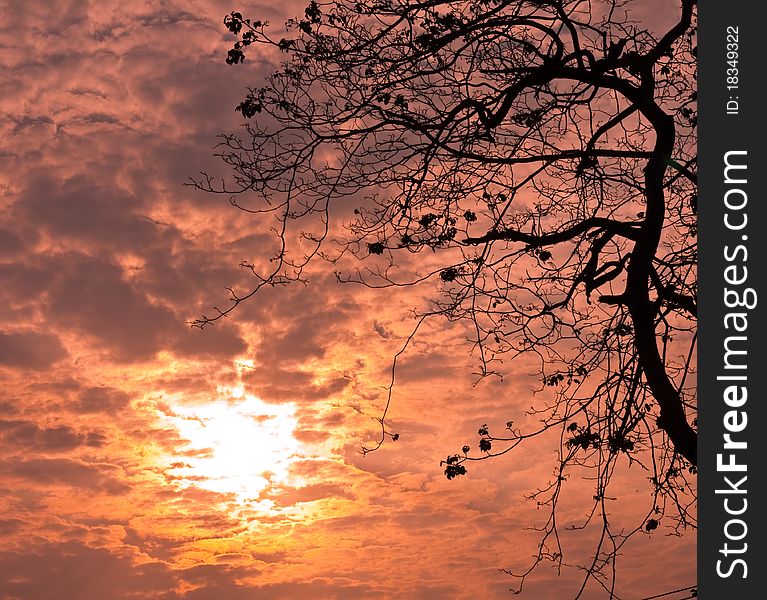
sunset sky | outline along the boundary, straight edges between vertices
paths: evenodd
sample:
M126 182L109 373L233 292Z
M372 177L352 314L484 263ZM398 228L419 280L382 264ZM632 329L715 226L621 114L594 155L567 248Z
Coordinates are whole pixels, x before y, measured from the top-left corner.
M187 323L226 301L228 284L245 289L249 279L238 263L263 255L270 245L261 225L220 198L183 185L202 170L225 176L213 154L216 134L238 130L243 117L234 110L248 84L256 85L280 57L251 53L243 66L231 67L223 62L233 39L221 22L233 9L279 24L303 8L303 2L232 4L231 0L47 0L0 4L0 387L0 599L161 600L352 599L508 599L514 581L498 569L522 570L532 562L538 536L529 529L548 515L524 496L545 484L556 466L557 437L541 439L499 459L469 465L469 475L448 482L439 461L477 439L477 428L485 422L502 429L508 419L523 420L537 382L525 361L507 366L505 379L477 382L463 328L443 321L428 322L400 361L390 417L399 439L364 457L359 450L376 436L376 418L384 405L391 361L413 328L412 309L422 306L424 290L383 291L338 284L328 265L316 264L308 274L309 284L266 290L225 321L199 331ZM635 600L695 583L695 533L679 538L664 528L637 536L624 548L617 590L623 600ZM633 527L652 504L646 472L628 469L617 475L614 523ZM581 579L577 569L554 570L542 564L520 597L544 600L566 598ZM561 506L562 528L581 522L591 490L575 478ZM562 538L573 563L586 560L595 540L590 530ZM602 590L590 588L587 598L604 598Z

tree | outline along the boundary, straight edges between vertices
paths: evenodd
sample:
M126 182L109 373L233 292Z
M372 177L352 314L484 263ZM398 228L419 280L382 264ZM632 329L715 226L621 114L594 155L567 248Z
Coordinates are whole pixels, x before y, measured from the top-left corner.
M540 425L524 432L510 420L504 428L480 426L479 455L468 447L442 461L449 479L466 473L466 464L508 453L527 439L559 429L560 460L551 483L531 495L551 510L534 563L518 583L542 560L564 565L555 516L563 483L573 471L587 469L595 480L594 501L583 524L601 520L602 534L577 596L593 581L613 592L615 558L628 537L656 529L664 517L675 531L695 526L693 477L697 465L694 374L696 315L696 182L695 1L682 0L679 7L664 5L672 22L661 32L634 20L629 0L375 0L310 2L302 17L287 22L287 35L271 35L268 24L233 12L223 22L238 39L226 57L229 64L242 63L254 46L283 53L282 66L237 106L245 119L243 135L222 135L219 156L232 168L232 180L219 182L204 174L194 185L227 196L237 208L274 218L277 249L266 270L247 262L256 283L246 294L232 291L231 306L194 322L201 327L226 315L264 287L300 281L309 262L354 257L365 264L337 278L378 288L436 283L433 303L419 315L469 323L482 377L503 374L504 364L523 354L536 357L541 384L550 399L532 410ZM633 531L611 531L607 489L621 460L647 470L653 493L649 511ZM439 266L406 279L396 268L402 257L426 252ZM379 442L364 451L376 450L390 436L383 412ZM356 206L341 235L335 226L349 206Z

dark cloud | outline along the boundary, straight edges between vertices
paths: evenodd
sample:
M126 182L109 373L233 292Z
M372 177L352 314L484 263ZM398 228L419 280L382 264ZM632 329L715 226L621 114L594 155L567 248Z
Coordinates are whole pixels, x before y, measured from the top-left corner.
M20 237L8 230L0 228L0 257L10 258L14 257L20 253L24 247L24 243Z
M22 2L6 13L9 25L0 30L6 118L0 120L0 172L4 209L0 215L0 328L0 365L10 381L0 405L0 495L7 513L0 521L0 598L18 600L289 600L505 598L508 581L495 570L523 551L518 538L500 546L505 527L527 525L513 500L538 481L540 453L523 460L477 464L466 479L445 487L438 462L490 415L512 408L518 394L491 382L474 390L445 329L429 335L428 349L417 339L401 362L391 416L402 439L367 457L359 457L359 440L375 428L395 342L413 323L396 320L421 300L402 288L403 300L336 283L333 276L306 270L311 285L269 289L238 309L233 318L199 332L186 322L227 303L227 284L246 292L254 280L238 263L268 255L274 243L268 219L251 218L229 206L225 195L204 194L182 185L199 170L224 175L225 166L212 156L216 133L240 130L243 118L233 110L249 85L258 86L264 71L285 58L278 52L252 53L243 69L222 62L232 41L220 21L234 7L254 18L271 20L276 34L286 17L303 15L306 1L232 7L228 0L185 3L175 1ZM305 457L293 464L283 489L272 489L276 512L238 505L236 496L180 484L152 460L167 453L180 463L212 451L187 448L177 429L160 424L146 407L162 396L188 403L222 397L219 387L240 385L230 359L243 355L255 361L242 377L247 391L271 402L298 402L296 439L307 444L341 440L347 444L327 457ZM318 510L311 519L297 520L292 504L345 497L344 512ZM676 564L675 580L694 571L694 550L671 541L667 564ZM567 585L543 577L552 592L533 587L533 597L562 597ZM646 566L658 562L658 537L641 558ZM334 207L346 219L359 199L351 197ZM515 485L490 489L481 473ZM503 509L503 517L479 521ZM109 438L98 428L107 420ZM472 394L471 401L448 402Z
M16 532L22 529L29 524L20 519L12 518L7 519L0 519L0 535L7 536Z
M183 238L175 242L172 247L160 247L143 250L141 255L145 262L133 275L136 282L147 293L172 305L185 307L185 318L189 319L199 317L201 312L210 311L213 304L222 304L228 294L225 290L226 286L242 287L247 279L246 273L235 266L243 257L230 255L225 248L215 247L217 240L210 240L210 247L202 241Z
M0 594L4 598L30 600L123 600L139 598L160 598L162 593L175 587L177 579L169 567L161 563L135 563L127 553L115 554L106 549L88 547L76 541L62 543L29 545L24 553L0 552Z
M18 402L10 401L6 400L0 400L0 415L9 416L13 416L19 414L19 409Z
M19 262L0 263L0 302L4 308L0 325L8 326L26 322L30 315L38 311L41 298L45 297L46 290L53 277L53 268L46 265L40 266L34 266L21 261Z
M388 340L397 338L396 334L383 324L377 321L374 321L373 326L374 331L382 338Z
M89 413L101 412L114 414L125 408L129 404L131 397L128 393L108 386L100 387L89 387L80 391L75 401L67 403L67 408L76 412Z
M47 308L49 318L53 321L72 326L94 337L104 346L112 350L120 358L132 360L149 358L162 348L163 334L174 327L181 327L170 310L152 303L125 280L119 267L103 260L80 255L60 256L64 268L60 278L52 287Z
M70 459L60 458L39 458L27 459L15 457L0 461L0 474L20 478L42 485L63 485L88 491L110 495L115 495L127 493L130 487L118 477L119 469L113 465L99 464L89 464Z
M391 598L392 589L387 590L382 586L378 590L373 584L361 584L348 580L316 579L308 582L289 582L258 586L246 586L229 583L224 585L205 587L194 590L180 596L181 600L220 600L224 597L228 600L348 600ZM436 598L445 596L417 596L414 598ZM446 588L433 588L434 591L440 591Z
M459 374L466 375L465 366L465 361L457 362L455 353L439 348L435 348L429 351L420 353L414 352L407 354L397 362L396 373L396 379L399 384L414 383L438 380L455 380ZM391 369L389 364L387 370Z
M14 301L27 300L39 297L45 290L50 281L53 274L50 265L44 266L33 266L19 262L0 264L0 278L4 283L4 289L0 291L8 297L8 301Z
M350 383L350 379L342 375L338 375L320 383L315 383L313 374L308 372L290 369L290 364L283 367L274 365L270 367L258 366L245 372L242 377L243 381L254 394L267 401L314 401L324 399L341 393Z
M216 358L220 359L233 357L246 351L248 346L234 327L223 324L218 324L210 326L201 329L188 326L179 332L170 340L170 348L178 355L196 358Z
M150 358L163 348L180 355L201 358L213 357L220 358L230 357L245 350L245 344L233 327L224 325L203 331L191 330L188 324L172 310L154 302L133 282L125 278L122 269L114 263L80 254L72 254L59 257L64 265L58 279L51 287L47 311L50 319L75 328L92 336L104 347L112 351L117 358L130 361Z
M7 333L0 331L0 365L30 369L44 369L69 355L56 335L39 333L32 331L23 331Z
M179 574L184 581L199 585L201 584L207 587L216 587L224 585L231 585L232 582L247 576L257 575L259 571L253 567L239 567L226 564L203 564L184 569ZM239 558L241 555L234 555Z
M292 324L285 330L270 336L262 342L256 356L259 363L271 366L277 364L287 364L305 361L312 358L322 357L329 341L325 336L320 325L307 320L301 319L298 323Z
M149 199L139 199L131 192L123 189L113 178L120 172L119 155L99 157L100 164L95 164L90 167L102 174L98 181L85 174L77 174L62 180L45 171L30 173L27 178L27 185L13 211L22 222L34 222L57 239L75 240L80 244L96 245L110 252L122 250L140 253L150 248L171 243L180 234L169 226L160 227L142 213Z
M95 431L79 432L68 426L62 425L51 427L41 427L32 421L18 420L0 420L0 439L16 451L22 451L26 453L31 451L42 452L65 452L81 447L99 447L105 444L106 438L103 434Z

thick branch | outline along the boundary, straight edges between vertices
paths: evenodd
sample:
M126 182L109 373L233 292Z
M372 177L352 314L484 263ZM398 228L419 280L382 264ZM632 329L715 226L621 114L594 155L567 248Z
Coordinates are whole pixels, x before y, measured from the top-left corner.
M649 160L645 169L645 194L647 205L646 217L639 236L633 249L627 272L626 298L629 311L634 325L636 349L649 386L660 408L658 426L667 433L676 451L692 464L697 466L697 435L687 420L680 394L668 376L657 344L655 324L655 307L649 296L649 284L653 267L652 263L660 241L665 215L665 199L663 181L667 163L665 158L670 154L673 147L675 134L673 120L652 102L648 100L643 107L643 112L651 117L656 130L656 141L653 157Z
M641 232L638 224L616 221L611 219L599 217L593 217L579 222L567 229L538 235L531 233L527 233L512 229L492 230L482 236L464 238L463 243L472 245L485 243L498 240L502 240L526 243L532 247L541 247L565 242L585 233L592 229L603 229L632 240L637 240Z

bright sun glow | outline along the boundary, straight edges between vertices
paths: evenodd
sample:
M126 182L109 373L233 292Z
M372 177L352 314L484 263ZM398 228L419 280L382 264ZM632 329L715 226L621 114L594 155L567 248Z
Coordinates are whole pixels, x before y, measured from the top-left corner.
M228 390L228 398L196 406L173 405L171 411L163 415L164 420L170 421L187 443L168 472L184 485L192 485L212 491L235 494L239 502L254 501L262 490L271 482L287 483L290 463L294 461L301 444L292 436L296 426L295 405L289 403L276 405L266 403L238 388Z

